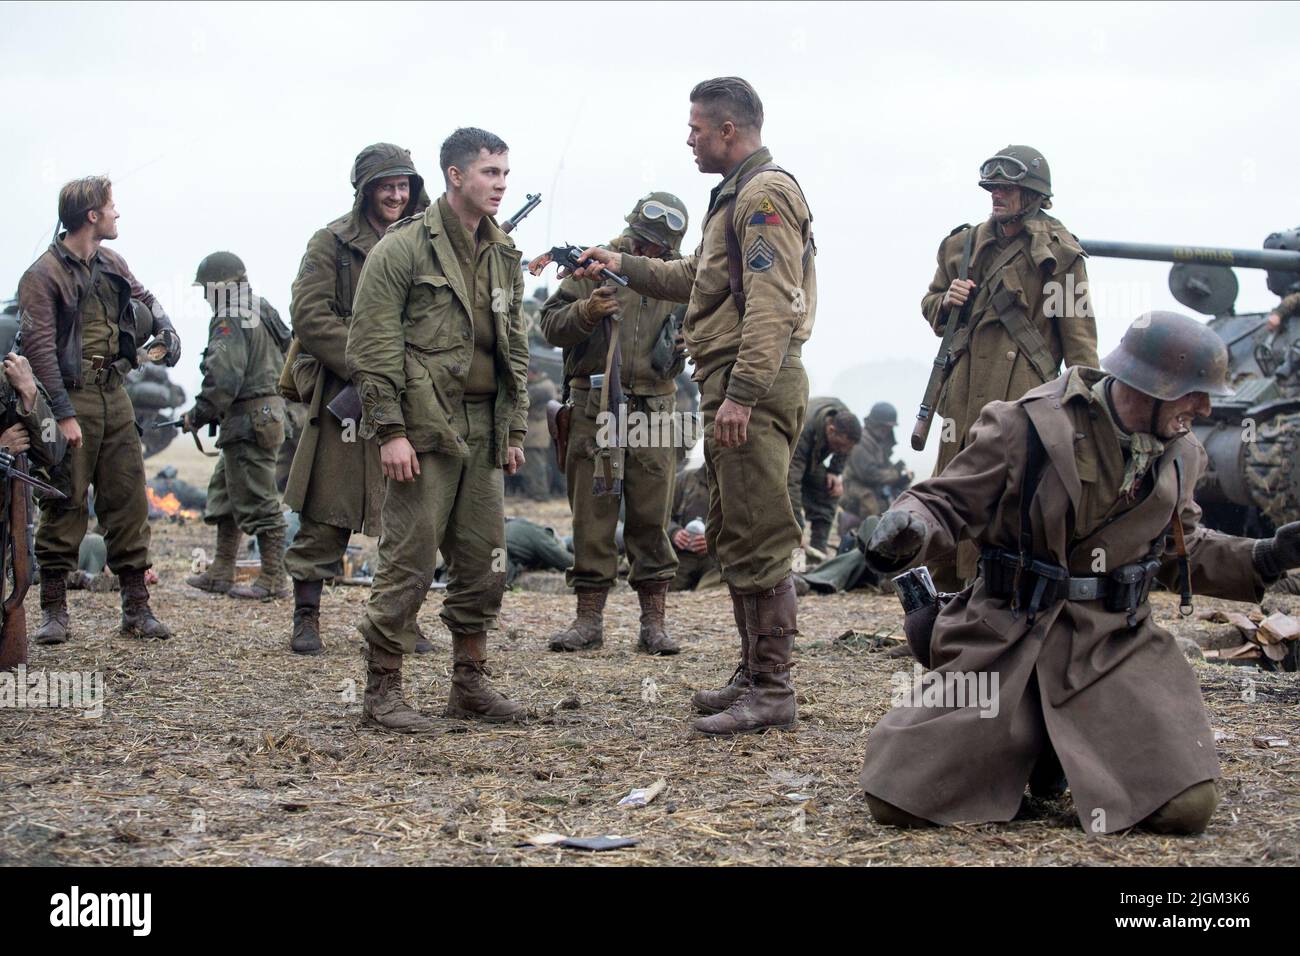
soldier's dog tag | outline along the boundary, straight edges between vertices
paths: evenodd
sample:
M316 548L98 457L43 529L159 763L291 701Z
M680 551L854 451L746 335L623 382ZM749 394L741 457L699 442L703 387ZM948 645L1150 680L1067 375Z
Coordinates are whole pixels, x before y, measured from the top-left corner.
M757 236L746 251L746 265L751 271L760 272L769 270L775 262L775 252L772 246L761 236Z

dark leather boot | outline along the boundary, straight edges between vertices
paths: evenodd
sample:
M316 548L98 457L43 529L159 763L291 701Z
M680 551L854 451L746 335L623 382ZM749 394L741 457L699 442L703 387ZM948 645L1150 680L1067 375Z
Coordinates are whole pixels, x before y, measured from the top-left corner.
M717 736L754 733L772 729L789 729L794 726L797 714L796 697L789 675L794 639L797 634L797 603L792 576L788 576L773 589L745 595L746 628L752 641L750 667L753 682L750 689L723 712L697 721L694 726L700 733Z
M417 633L417 638L414 649L416 654L424 654L432 652L435 648L424 633L417 620L414 625Z
M401 733L429 733L439 729L437 722L415 710L404 699L401 673L402 655L390 653L367 643L365 654L367 665L367 679L363 704L363 719L389 730Z
M744 596L735 589L731 588L734 618L740 639L740 661L728 683L719 690L699 690L693 695L692 703L696 711L703 714L716 714L725 710L749 690L752 682L749 666L750 650L750 640L745 623L745 613Z
M259 575L252 584L234 586L226 593L233 598L257 600L265 600L285 596L286 575L284 569L285 529L281 527L257 534L261 566Z
M828 540L830 532L830 527L829 523L817 522L812 522L811 526L809 546L813 549L820 552L824 555L830 555Z
M576 588L577 615L569 627L552 638L549 646L552 651L576 651L597 649L603 645L603 612L608 593L608 588L593 589L585 588Z
M46 645L60 644L66 642L70 636L69 616L66 601L66 575L42 572L40 583L40 604L42 612L42 623L31 635L31 639L34 643Z
M291 649L296 654L316 655L323 652L323 644L320 637L319 624L320 601L323 588L323 581L300 581L294 580L293 585L295 603Z
M453 677L445 716L466 719L474 719L492 723L521 722L527 718L527 710L522 704L508 699L495 690L486 679L490 674L486 666L487 638L486 631L470 634L452 634L453 652Z
M233 518L221 518L217 524L217 544L215 558L202 573L192 575L186 578L186 584L199 589L216 593L226 593L233 587L238 549L242 535Z
M640 628L637 650L648 654L665 656L678 654L681 649L680 645L668 635L664 627L666 596L670 582L664 580L645 583L637 589L641 612L640 619Z
M162 640L169 639L172 635L169 629L154 616L149 603L149 594L145 581L145 571L141 569L121 572L119 576L121 591L121 606L122 610L120 631L123 636Z

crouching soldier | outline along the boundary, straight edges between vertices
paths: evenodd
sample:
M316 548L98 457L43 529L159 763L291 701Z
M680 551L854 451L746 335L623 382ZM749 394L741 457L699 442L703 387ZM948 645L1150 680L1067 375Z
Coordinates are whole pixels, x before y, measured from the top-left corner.
M1146 594L1154 578L1179 591L1189 614L1192 590L1231 600L1258 601L1268 583L1300 563L1300 523L1285 524L1272 539L1252 540L1201 529L1193 492L1208 457L1191 430L1193 418L1210 413L1210 395L1229 395L1226 346L1210 329L1183 315L1157 311L1140 317L1101 364L1105 372L1078 366L1011 403L992 401L982 412L968 444L943 472L902 494L865 544L868 561L887 574L949 553L965 538L980 547L979 576L940 610L929 639L926 684L955 690L940 706L897 706L871 731L860 780L875 819L899 826L1009 821L1016 815L1027 783L1040 796L1070 788L1079 820L1089 832L1108 833L1139 825L1161 832L1187 834L1204 831L1217 804L1215 743L1195 677L1171 636L1153 622ZM956 706L958 683L969 689L973 676L994 692L978 706Z

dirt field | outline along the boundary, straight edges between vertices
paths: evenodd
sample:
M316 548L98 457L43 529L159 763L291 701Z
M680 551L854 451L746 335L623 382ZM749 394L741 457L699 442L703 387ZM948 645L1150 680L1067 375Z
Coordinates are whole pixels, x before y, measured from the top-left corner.
M725 680L734 664L730 603L720 590L671 597L670 624L687 649L678 658L654 659L635 654L636 597L624 588L611 597L604 650L581 656L551 654L544 641L571 617L571 597L517 590L507 594L500 629L489 642L497 683L512 696L531 702L543 716L533 725L507 729L447 723L455 732L429 739L391 736L361 727L359 698L364 676L353 624L369 591L345 586L326 591L324 625L327 654L299 659L287 652L292 600L250 605L185 587L193 547L212 545L203 524L154 524L155 563L162 577L153 607L177 634L166 643L142 643L117 637L117 594L71 593L74 639L61 647L32 649L32 669L102 671L106 685L104 714L96 719L57 709L0 710L0 863L43 864L957 864L1268 864L1300 862L1300 689L1296 676L1223 665L1197 665L1213 724L1221 732L1222 802L1207 835L1187 840L1131 834L1092 839L1079 830L1069 800L1035 806L1032 818L1004 826L975 826L911 833L875 826L861 799L855 780L869 730L889 707L890 673L909 667L863 635L896 633L901 618L892 596L802 598L796 674L801 722L797 732L715 741L690 735L689 695L695 687ZM439 651L407 662L407 688L419 707L440 711L449 676L449 640L437 621L436 591L420 616ZM577 836L622 835L639 841L634 848L597 853L515 845L544 831ZM207 464L179 443L147 464L175 463L188 480L201 480ZM619 798L662 777L668 788L646 808L619 808ZM1158 596L1158 617L1180 633L1203 636L1207 625L1179 621L1168 595ZM539 508L513 509L566 530L567 509L554 502ZM1251 744L1258 734L1287 738L1290 748L1265 750ZM39 614L34 593L27 613Z

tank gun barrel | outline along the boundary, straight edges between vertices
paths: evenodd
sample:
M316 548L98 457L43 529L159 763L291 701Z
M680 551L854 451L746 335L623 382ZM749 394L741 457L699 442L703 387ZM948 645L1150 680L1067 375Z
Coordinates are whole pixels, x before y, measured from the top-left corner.
M1180 246L1098 240L1085 240L1080 243L1089 256L1134 259L1260 269L1288 272L1300 272L1300 252L1274 249L1237 249L1217 247Z

